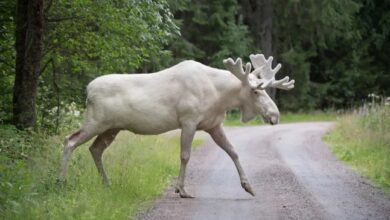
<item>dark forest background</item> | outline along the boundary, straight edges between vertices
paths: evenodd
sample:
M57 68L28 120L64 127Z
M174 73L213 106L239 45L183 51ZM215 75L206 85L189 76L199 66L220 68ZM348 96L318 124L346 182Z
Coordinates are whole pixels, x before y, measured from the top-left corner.
M329 0L325 1L307 0L196 0L189 1L169 0L154 1L150 0L74 1L60 0L2 0L0 6L0 123L12 123L22 128L34 126L50 128L59 127L63 113L84 108L85 88L90 80L103 74L120 73L155 72L186 59L193 59L211 66L223 68L222 60L228 57L241 57L247 61L250 53L261 53L274 56L276 61L282 63L283 67L277 77L281 79L286 73L296 80L296 88L288 92L269 91L282 111L305 111L349 108L360 104L372 93L383 96L390 96L390 9L390 1L370 0Z

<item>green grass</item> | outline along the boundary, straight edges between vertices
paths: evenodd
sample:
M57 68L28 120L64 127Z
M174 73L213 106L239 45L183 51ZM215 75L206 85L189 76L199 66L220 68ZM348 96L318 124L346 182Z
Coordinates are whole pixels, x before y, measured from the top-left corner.
M320 112L304 113L281 113L281 117L280 122L283 123L288 123L305 122L309 122L328 121L332 121L336 120L338 115L336 113L332 112L326 112L318 111Z
M332 121L336 120L337 116L337 114L333 112L326 112L318 111L320 112L302 113L292 113L288 112L284 113L281 113L280 122L281 124L285 123L306 122L327 121ZM224 122L224 125L229 126L251 126L260 125L264 124L263 120L259 116L255 119L245 124L240 121L240 115L237 113L233 114L228 114Z
M327 135L323 138L331 147L332 152L338 159L343 161L351 166L355 170L363 176L369 179L373 184L383 188L387 191L390 191L390 107L380 107L372 109L367 116L362 116L355 114L350 114L340 118L337 122L337 126Z
M14 130L0 149L6 153L0 157L0 188L1 192L0 219L126 219L133 218L137 212L149 206L154 199L158 197L161 193L178 173L179 165L179 142L177 137L143 136L134 135L128 132L121 132L115 141L106 151L103 158L107 174L112 184L110 188L103 187L88 148L90 143L82 145L73 153L69 165L67 183L64 187L55 184L62 148L63 135L47 137L40 135L36 135L30 140L23 142L28 136L17 139L20 134ZM16 154L12 153L5 145L12 144L36 147L40 150L29 149L29 157L20 156L20 151ZM199 145L201 141L195 140L193 145ZM13 134L15 140L11 139ZM0 131L4 133L4 129Z

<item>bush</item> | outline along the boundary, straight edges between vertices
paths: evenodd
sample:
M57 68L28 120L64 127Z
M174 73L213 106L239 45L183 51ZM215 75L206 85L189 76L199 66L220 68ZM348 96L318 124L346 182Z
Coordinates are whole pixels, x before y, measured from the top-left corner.
M30 175L27 168L27 160L32 148L31 141L27 131L19 131L13 126L2 126L0 128L0 136L2 137L0 141L0 212L10 211L12 212L16 210L20 205L18 201L27 193L29 184Z
M105 153L103 159L107 173L113 183L109 189L103 186L87 146L91 143L80 146L73 154L69 162L67 185L59 186L55 181L58 174L59 160L61 158L63 137L67 134L63 132L58 135L50 135L28 131L18 131L12 126L0 125L0 135L2 136L0 152L0 219L126 219L134 217L136 213L148 206L153 199L157 197L178 172L179 164L179 142L177 137L169 138L157 136L139 136L125 132L121 132L112 145ZM194 146L200 143L195 141Z
M356 112L345 116L340 119L337 124L337 127L326 136L324 138L331 146L332 151L337 158L349 164L356 170L375 184L382 187L387 190L390 190L390 119L390 106L378 106L376 105L364 111Z

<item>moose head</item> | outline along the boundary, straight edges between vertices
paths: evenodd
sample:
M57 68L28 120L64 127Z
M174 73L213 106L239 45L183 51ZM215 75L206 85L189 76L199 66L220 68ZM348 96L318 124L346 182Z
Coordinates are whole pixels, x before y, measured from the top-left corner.
M276 68L272 68L273 57L271 55L267 60L263 54L252 55L249 56L254 68L254 69L251 73L252 67L251 63L247 63L244 70L242 65L242 61L239 57L235 62L232 58L225 59L223 62L227 69L239 79L242 83L243 96L247 98L241 108L241 115L242 113L241 121L246 122L253 119L256 115L260 114L263 118L264 122L269 123L272 125L279 123L279 111L276 105L266 92L265 89L270 87L288 90L294 88L295 80L289 80L289 77L287 76L280 80L276 80L275 77L276 73L281 69L281 64L277 64Z

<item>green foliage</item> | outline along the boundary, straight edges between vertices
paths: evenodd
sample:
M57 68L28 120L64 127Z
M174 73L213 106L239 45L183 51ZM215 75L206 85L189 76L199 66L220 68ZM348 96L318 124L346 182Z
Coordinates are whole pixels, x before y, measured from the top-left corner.
M347 0L340 1L336 0L324 1L320 3L310 0L302 1L288 1L288 5L282 4L276 4L275 26L277 50L277 54L281 54L281 62L286 64L282 72L287 72L297 81L295 89L285 94L280 95L281 108L285 110L294 110L301 109L305 110L323 107L343 106L348 99L355 98L355 91L353 87L355 80L351 80L358 72L355 66L359 64L360 58L352 59L353 55L358 56L361 52L356 53L360 36L355 17L360 8L359 4L353 1Z
M38 96L38 118L47 119L45 110L55 108L65 108L71 101L81 106L85 100L85 87L88 82L99 75L116 72L135 72L141 67L143 63L156 57L169 57L170 53L162 50L164 45L167 45L174 36L180 34L166 0L153 1L141 1L137 0L125 1L60 1L48 1L45 11L45 25L44 54L41 64L42 69L40 78ZM10 121L12 109L12 90L15 61L14 40L14 33L15 1L6 1L1 3L0 36L1 61L0 66L0 121ZM46 122L39 125L44 125L51 122Z
M14 14L16 2L14 1L7 0L9 1L1 1L0 4L0 123L4 121L10 121L12 116L11 114L12 110L12 96L15 67L15 52L14 48L15 36Z
M21 207L21 202L24 197L29 193L29 187L31 175L26 167L26 162L20 160L12 161L8 158L0 154L0 181L0 216L3 220L8 218L5 218L5 213L13 213Z
M39 94L39 112L42 120L40 126L45 126L53 122L53 118L48 117L47 111L55 108L64 110L70 103L74 102L80 106L84 105L85 95L85 86L92 79L102 74L117 72L134 72L145 60L161 56L161 50L163 45L167 44L174 34L178 34L178 29L172 20L173 16L170 11L166 1L134 1L54 1L48 12L47 32L45 45L46 53L43 64L47 66L46 71L42 73Z
M3 125L5 126L0 126L0 136L2 137L0 141L0 218L6 210L12 211L20 207L20 201L28 192L31 175L27 168L27 161L34 145L39 145L39 139L33 139L29 131L19 131L13 126Z
M64 134L53 136L49 136L39 133L21 132L10 126L0 126L0 135L6 138L1 140L0 173L0 219L129 219L142 209L149 206L152 199L156 198L168 184L174 176L178 175L179 161L179 142L178 137L139 136L124 132L120 133L110 148L105 152L103 160L108 175L112 183L110 188L104 187L102 183L88 149L87 144L81 146L73 153L69 165L67 184L63 186L56 184L55 180L58 174L59 160L62 153L62 145ZM194 145L200 144L197 140Z
M65 71L69 68L72 74L80 74L84 72L93 76L108 72L123 72L137 69L143 61L143 60L159 54L161 46L167 43L172 34L179 32L172 20L172 15L165 1L134 1L100 1L96 2L86 1L55 1L49 12L48 16L49 20L46 46L49 53L56 53L51 56L47 56L47 60L53 58L58 62L65 65L61 67ZM56 22L62 18L66 20ZM50 21L52 17L53 22Z
M277 49L281 55L281 61L287 65L285 70L297 79L296 88L292 91L280 96L281 107L285 110L342 107L347 107L358 104L369 94L373 92L384 95L389 95L388 86L383 85L389 83L389 75L386 71L389 67L389 28L388 22L389 12L389 3L376 0L365 0L357 1L345 0L339 1L333 0L320 3L310 0L302 1L288 1L288 4L276 4L275 28Z
M336 128L323 138L331 147L332 151L337 158L349 164L356 170L375 184L382 187L386 190L390 190L390 135L390 108L385 106L371 108L366 115L358 114L356 113L347 115L339 120Z
M67 131L72 128L76 127L80 127L80 122L83 118L84 115L83 110L80 110L75 102L72 102L68 104L61 101L59 101L59 105L50 108L50 105L46 105L44 101L42 105L38 106L38 109L41 113L40 117L36 120L39 127L36 128L36 130L49 134L53 134L65 131ZM47 99L48 103L51 99Z
M282 54L281 55L281 59L286 61L285 62L284 68L292 71L293 72L292 76L297 82L295 87L293 90L286 92L279 92L281 99L281 108L284 110L296 110L298 106L302 109L308 110L313 109L315 104L309 95L310 89L310 82L309 78L310 72L310 63L306 61L310 55L299 48L297 49L291 49Z
M372 92L379 94L388 95L390 94L390 76L389 72L390 64L390 9L390 2L377 0L362 0L363 7L361 9L357 17L362 38L362 42L360 43L359 48L363 48L365 53L362 58L365 64L362 68L366 70L364 75L361 76L361 80L364 77L369 77L373 79L370 85L374 88ZM367 84L363 83L362 88L366 90Z
M222 60L228 57L247 57L250 52L251 40L247 26L243 24L242 17L239 13L239 6L236 0L214 0L206 2L192 1L185 9L181 9L177 16L181 24L181 29L182 37L173 43L171 49L175 58L175 63L177 60L190 59L195 59L209 65L217 67L223 67Z
M185 59L194 59L212 66L223 68L221 61L227 57L242 57L247 60L249 54L260 52L263 48L254 48L253 35L243 21L244 13L237 0L187 1L170 0L148 1L131 0L127 1L59 1L47 1L45 13L45 31L44 54L38 94L38 110L39 126L47 126L51 130L54 117L48 117L48 111L54 108L63 109L74 101L78 107L83 106L85 98L85 87L88 82L99 75L116 72L146 72L157 71ZM345 107L357 104L370 93L389 95L389 48L389 2L377 0L333 0L318 2L311 0L273 1L273 54L284 66L278 78L286 74L296 79L296 88L290 92L278 91L277 101L281 109L287 111L307 110ZM14 75L14 23L15 1L6 0L0 3L1 15L0 20L0 122L10 122L12 109L12 87Z

